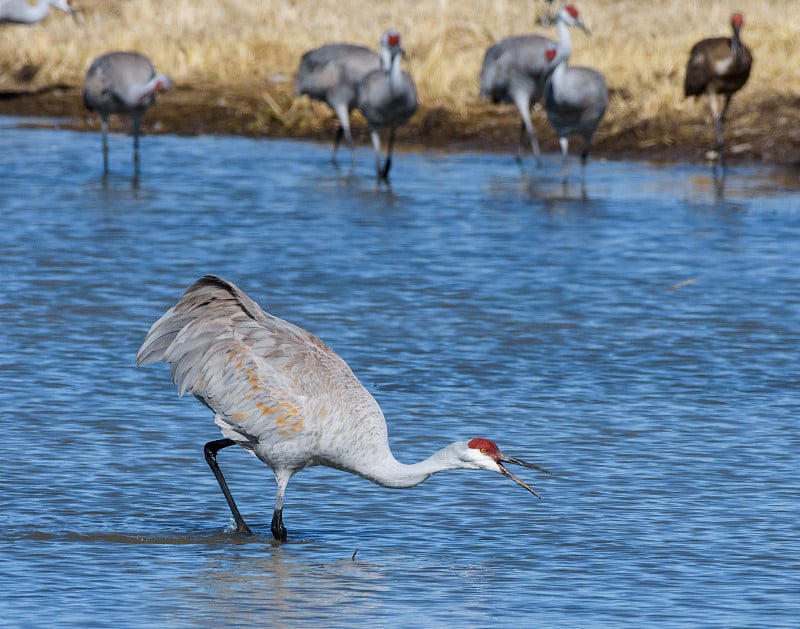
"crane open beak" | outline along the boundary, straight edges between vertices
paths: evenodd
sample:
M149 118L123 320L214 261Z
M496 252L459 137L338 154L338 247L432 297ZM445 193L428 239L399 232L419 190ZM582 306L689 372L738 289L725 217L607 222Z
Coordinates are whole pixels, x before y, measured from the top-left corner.
M526 462L520 459L506 455L501 453L497 461L496 460L500 472L531 493L538 498L542 497L531 487L511 472L502 464L503 462L510 463L537 470L550 475L549 471L535 464Z

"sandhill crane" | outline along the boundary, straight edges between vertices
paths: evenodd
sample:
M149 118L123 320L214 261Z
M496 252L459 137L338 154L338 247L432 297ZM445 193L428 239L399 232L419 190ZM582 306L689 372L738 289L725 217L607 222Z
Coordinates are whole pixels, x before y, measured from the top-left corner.
M37 0L36 4L32 5L26 0L0 0L0 23L34 24L45 18L52 6L66 13L74 16L74 11L71 5L73 0Z
M219 449L238 444L272 468L278 486L271 528L275 540L284 541L288 537L282 518L285 491L292 475L309 466L322 465L356 474L387 488L413 487L437 472L453 469L485 469L503 474L538 497L537 492L503 466L505 462L547 472L537 465L503 454L491 440L480 438L450 444L419 463L407 465L396 460L389 447L386 423L380 407L342 359L321 340L300 328L265 312L232 282L207 274L185 290L179 301L151 326L135 358L138 366L161 360L171 365L171 374L180 394L192 393L215 413L214 419L224 438L206 443L205 456L228 502L238 533L250 534L215 459Z
M726 114L732 97L748 80L752 63L752 54L740 39L740 31L744 21L742 14L737 12L732 14L730 22L733 30L732 38L720 37L704 39L696 43L691 50L685 76L684 91L686 97L707 94L714 124L717 143L717 155L721 155L724 146L723 129ZM717 95L724 95L724 104L720 112Z
M376 159L376 172L379 180L388 180L396 129L407 121L417 111L418 101L415 83L409 74L401 70L401 57L404 52L401 45L401 34L395 30L389 30L384 33L381 39L381 68L366 75L358 86L357 105L369 124L372 142ZM379 130L389 127L389 134L386 161L382 164Z
M108 173L108 118L111 113L129 114L132 118L133 125L134 172L139 173L139 139L142 117L146 109L154 104L156 95L172 88L173 80L165 74L156 74L152 63L148 58L137 52L110 52L97 57L92 63L87 73L83 87L83 99L86 109L100 113L102 130L104 173Z
M548 48L557 46L555 41L540 35L520 35L504 39L491 46L485 54L480 75L480 93L482 97L491 99L493 103L506 102L516 106L521 116L521 123L517 157L518 161L522 159L522 146L525 135L528 136L537 164L541 164L540 151L537 135L531 120L531 107L542 97L548 70L548 65L545 59L545 52ZM575 5L567 4L556 13L555 22L558 26L561 39L569 40L568 26L574 26L590 33L582 21Z
M350 113L356 105L358 83L370 72L380 68L380 54L365 47L346 43L335 43L325 45L307 52L302 57L295 77L295 93L298 97L305 94L312 98L326 103L338 117L339 123L334 142L333 160L334 160L343 134L349 146L355 163L355 150L350 127Z
M544 97L545 107L548 119L558 135L562 153L563 175L566 184L568 165L568 139L571 134L583 135L584 145L581 155L582 180L592 138L608 106L608 92L605 80L602 74L591 68L567 65L571 51L571 43L569 38L562 38L557 48L549 48L545 53L545 57L552 70L546 84Z

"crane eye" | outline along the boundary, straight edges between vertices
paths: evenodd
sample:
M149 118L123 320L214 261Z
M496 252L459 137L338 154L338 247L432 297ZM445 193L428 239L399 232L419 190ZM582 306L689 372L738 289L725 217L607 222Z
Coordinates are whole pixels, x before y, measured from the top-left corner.
M489 451L488 450L486 447L482 447L481 449L480 447L480 452L484 454L485 454Z

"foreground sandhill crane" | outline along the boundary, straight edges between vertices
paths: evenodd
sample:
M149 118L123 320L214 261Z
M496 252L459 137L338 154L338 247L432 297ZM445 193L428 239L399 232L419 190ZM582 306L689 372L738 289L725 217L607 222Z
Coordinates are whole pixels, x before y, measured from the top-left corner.
M491 99L493 103L505 102L516 105L521 117L521 123L517 157L518 161L522 159L522 146L526 133L538 165L541 163L540 152L537 135L531 120L531 108L543 95L548 69L548 65L545 59L545 50L556 46L556 42L546 37L534 34L509 37L494 44L485 53L480 76L480 93L482 97ZM554 18L559 28L560 38L569 40L568 26L578 27L588 34L589 31L582 21L575 5L567 4L561 8Z
M395 30L389 30L381 37L381 68L368 73L358 86L357 105L369 124L372 142L376 159L376 172L379 180L388 180L396 129L407 121L417 111L418 101L415 83L409 74L401 70L401 59L403 52L400 33ZM386 158L382 164L379 130L389 128L388 144Z
M169 76L155 73L154 66L148 58L137 52L111 52L102 55L95 59L88 70L83 87L83 100L86 108L100 114L102 128L104 173L108 173L108 119L110 114L115 113L131 115L133 123L133 137L134 167L137 175L140 169L139 148L139 139L142 117L147 108L154 104L156 95L172 88L173 82Z
M605 80L602 74L592 68L567 65L572 50L569 41L562 40L557 47L548 49L545 53L546 60L553 68L545 88L544 102L548 119L558 135L562 153L563 177L565 184L567 179L569 154L568 150L569 136L573 134L581 135L585 141L581 156L581 178L583 179L591 141L608 106L608 92Z
M224 438L206 443L205 457L218 481L235 520L237 533L250 534L216 461L218 450L235 444L241 446L272 468L278 486L270 530L277 541L288 538L282 515L286 487L292 475L309 466L322 465L353 473L388 488L413 487L437 472L453 469L485 469L503 474L538 497L536 491L505 468L504 462L544 471L541 467L501 453L493 441L481 438L450 444L419 463L407 465L396 460L389 447L386 423L380 407L342 359L322 341L306 331L269 314L232 283L210 274L199 279L185 291L179 301L151 326L135 359L138 366L161 360L171 365L171 374L180 394L191 393L215 413L214 419Z
M74 16L74 11L72 7L72 0L38 0L34 6L27 0L0 0L0 23L34 24L44 19L52 6L66 13Z
M324 102L334 111L339 121L334 142L333 160L335 161L337 151L343 135L350 148L353 161L355 163L355 149L350 126L350 114L356 105L358 85L367 74L380 68L380 54L365 47L346 43L335 43L325 45L307 52L302 57L295 78L295 95L299 97L304 94L313 99Z
M733 33L731 38L723 37L707 38L696 43L691 50L685 76L684 91L686 97L707 94L712 115L717 142L716 151L719 156L724 148L723 128L726 114L733 94L743 87L749 78L752 62L751 51L741 42L740 31L744 21L742 13L732 13L731 22ZM724 96L724 104L720 111L718 96Z

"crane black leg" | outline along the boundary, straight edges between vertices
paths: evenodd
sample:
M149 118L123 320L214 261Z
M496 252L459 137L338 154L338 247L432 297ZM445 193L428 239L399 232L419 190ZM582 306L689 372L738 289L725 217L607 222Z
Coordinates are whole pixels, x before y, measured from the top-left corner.
M524 140L527 131L525 125L524 120L520 125L520 132L519 136L518 149L516 159L517 163L522 163L523 140Z
M226 438L209 442L205 445L204 450L205 458L216 478L230 508L232 514L236 523L236 533L239 534L251 535L252 533L250 529L244 521L237 507L230 491L218 465L216 458L217 452L221 449L236 444L236 441Z
M287 541L287 531L282 520L282 509L275 509L271 525L271 530L274 538L278 541L283 542Z
M334 147L333 154L330 161L336 162L336 155L343 136L345 135L344 129L342 125L340 124L337 129L336 134L334 140Z
M109 171L108 158L108 118L104 116L101 121L102 135L103 164L104 174L107 175Z
M395 139L395 129L391 128L389 136L388 141L387 157L382 171L380 174L380 179L388 182L388 175L391 167L393 148L394 143Z

